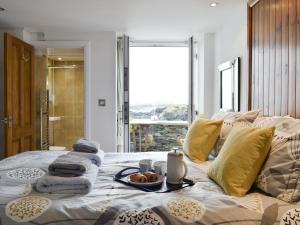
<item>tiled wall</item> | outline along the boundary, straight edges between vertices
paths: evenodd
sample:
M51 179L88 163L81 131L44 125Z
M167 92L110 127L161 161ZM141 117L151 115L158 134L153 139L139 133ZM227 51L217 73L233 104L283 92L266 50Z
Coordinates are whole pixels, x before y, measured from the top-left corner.
M60 117L60 120L50 122L50 133L51 131L50 145L67 147L70 150L74 142L79 138L84 136L84 70L82 61L70 61L66 62L60 61L51 61L52 65L66 64L71 65L77 65L77 68L67 69L49 69L48 78L48 88L50 92L50 117Z

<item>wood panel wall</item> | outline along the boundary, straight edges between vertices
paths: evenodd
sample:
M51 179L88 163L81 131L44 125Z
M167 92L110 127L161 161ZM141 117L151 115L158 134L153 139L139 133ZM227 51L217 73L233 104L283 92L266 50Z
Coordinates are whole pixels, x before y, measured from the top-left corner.
M264 115L291 115L289 116L300 118L300 0L261 0L249 7L248 13L249 63L249 109L262 109Z

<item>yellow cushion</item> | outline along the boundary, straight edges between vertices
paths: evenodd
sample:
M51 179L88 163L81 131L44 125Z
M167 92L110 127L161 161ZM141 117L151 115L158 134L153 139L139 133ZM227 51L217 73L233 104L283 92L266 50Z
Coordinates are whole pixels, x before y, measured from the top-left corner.
M183 147L184 151L193 162L200 163L206 161L217 140L220 133L223 122L223 120L210 120L202 118L197 118L192 124L189 128L184 143Z
M208 169L207 174L211 178L222 187L227 194L237 196L243 196L248 192L255 180L267 156L270 149L275 129L274 127L264 128L236 127L230 134L216 159L213 162Z

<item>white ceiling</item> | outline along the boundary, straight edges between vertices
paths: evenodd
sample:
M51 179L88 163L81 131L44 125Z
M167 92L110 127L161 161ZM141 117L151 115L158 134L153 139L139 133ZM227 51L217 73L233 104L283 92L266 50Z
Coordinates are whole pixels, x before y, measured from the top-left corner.
M114 31L125 32L137 38L162 38L175 39L179 37L183 37L203 31L213 31L229 16L233 14L242 7L246 8L245 0L0 0L0 6L6 9L4 12L0 12L0 27L25 27L34 31L44 31L55 30L89 32L108 31ZM212 1L216 1L220 3L217 7L213 8L209 6Z

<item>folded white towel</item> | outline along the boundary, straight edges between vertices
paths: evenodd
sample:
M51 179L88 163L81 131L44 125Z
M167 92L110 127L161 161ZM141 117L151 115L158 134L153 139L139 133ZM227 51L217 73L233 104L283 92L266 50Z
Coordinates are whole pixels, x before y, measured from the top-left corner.
M95 153L99 153L97 152L100 151L100 144L98 142L86 140L87 139L80 139L74 144L73 145L73 150L77 152Z
M51 193L72 194L85 194L91 191L94 183L96 179L98 171L98 167L96 165L92 164L90 169L84 174L82 176L74 177L62 177L47 175L44 176L37 181L36 188L38 192Z
M99 167L103 161L104 156L104 152L101 150L99 150L98 153L95 154L93 153L77 152L73 151L69 152L68 155L73 156L75 156L85 158L90 160L91 162Z
M80 176L84 174L88 169L89 171L91 164L92 166L91 160L88 159L84 157L74 156L76 155L65 154L67 155L62 155L58 157L55 161L50 164L48 168L49 174L55 176L69 177Z

